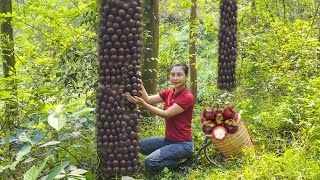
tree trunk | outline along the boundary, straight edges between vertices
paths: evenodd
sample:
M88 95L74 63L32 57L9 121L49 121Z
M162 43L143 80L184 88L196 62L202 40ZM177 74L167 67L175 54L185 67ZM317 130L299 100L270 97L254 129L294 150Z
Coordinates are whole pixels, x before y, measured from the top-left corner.
M144 37L145 41L144 46L143 58L142 63L142 77L145 89L150 94L154 94L156 93L157 81L158 59L159 49L159 1L157 0L145 0L144 3Z
M15 67L14 47L13 30L11 24L12 17L6 17L4 22L1 23L1 44L0 42L1 50L1 56L3 60L3 74L5 78L15 75L16 72ZM6 118L3 125L2 123L0 129L2 129L13 128L14 122L16 119L17 112L16 109L17 105L13 97L12 99L6 102L4 113ZM0 3L0 13L3 14L8 14L8 13L12 14L12 4L11 0L1 0ZM12 81L8 83L7 90L11 92L11 95L15 96L16 88L16 84L13 79Z
M195 35L197 23L196 22L196 14L197 4L196 0L192 0L193 5L192 5L190 13L190 24L189 43L189 61L190 73L191 91L194 96L195 99L197 99L197 80L196 61L196 37Z
M318 19L317 17L318 32L318 41L320 45L320 17L319 19L320 15L319 7L320 5L320 0L315 0L315 1L317 5L317 11L316 9L317 13L317 15ZM317 56L319 65L320 67L320 46L318 46L317 51Z
M254 25L255 25L257 20L256 17L256 4L255 0L253 0L251 6L251 16L252 16L251 20L251 24Z

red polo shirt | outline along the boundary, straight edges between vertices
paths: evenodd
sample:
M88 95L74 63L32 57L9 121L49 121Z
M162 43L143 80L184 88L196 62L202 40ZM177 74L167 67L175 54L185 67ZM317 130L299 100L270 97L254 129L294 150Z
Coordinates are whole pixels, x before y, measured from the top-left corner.
M164 110L168 109L171 106L175 103L185 110L185 111L181 113L170 118L166 118L166 126L165 135L166 139L176 141L183 142L187 141L192 140L191 124L192 118L192 114L195 102L192 93L185 87L184 89L176 94L174 94L175 90L173 89L168 89L163 91L159 93L160 97L165 101L164 106Z

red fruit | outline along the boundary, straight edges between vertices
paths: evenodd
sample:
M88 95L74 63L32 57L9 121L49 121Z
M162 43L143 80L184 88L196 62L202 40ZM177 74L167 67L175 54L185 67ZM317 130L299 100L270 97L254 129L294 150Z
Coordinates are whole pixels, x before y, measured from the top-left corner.
M237 126L239 123L241 119L241 115L239 114L235 114L237 115L233 118L234 122L234 126L235 124Z
M216 115L212 109L210 108L205 108L203 111L203 112L202 116L207 120L214 120Z
M238 131L239 127L238 126L234 126L225 124L225 126L224 126L226 129L228 134L234 134Z
M227 134L227 131L225 127L221 126L215 126L217 127L213 128L212 133L213 138L218 140L222 140L226 138Z
M201 119L201 124L203 124L207 121L206 120L202 115L201 117L200 121Z
M236 114L235 110L229 107L225 107L222 112L221 114L222 114L224 120L231 119L233 119L234 118Z
M205 125L203 125L202 128L203 133L207 135L210 135L212 132L213 128Z

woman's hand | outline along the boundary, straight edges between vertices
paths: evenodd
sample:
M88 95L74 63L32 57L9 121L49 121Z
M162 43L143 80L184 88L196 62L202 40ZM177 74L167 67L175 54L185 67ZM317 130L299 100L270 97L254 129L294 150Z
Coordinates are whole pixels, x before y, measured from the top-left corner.
M125 93L125 95L128 101L130 101L130 102L135 104L138 105L142 106L142 105L146 103L143 99L137 96L134 96L134 97L129 94L131 93Z

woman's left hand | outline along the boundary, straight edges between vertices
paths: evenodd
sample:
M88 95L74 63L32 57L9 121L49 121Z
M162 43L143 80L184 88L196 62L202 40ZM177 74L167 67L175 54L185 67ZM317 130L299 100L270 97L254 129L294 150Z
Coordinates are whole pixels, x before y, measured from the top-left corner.
M127 93L125 94L127 99L127 100L135 104L139 105L143 105L145 102L143 99L137 96L134 96L134 97L129 94L131 93Z

